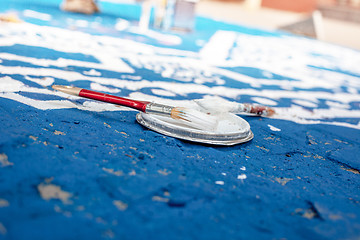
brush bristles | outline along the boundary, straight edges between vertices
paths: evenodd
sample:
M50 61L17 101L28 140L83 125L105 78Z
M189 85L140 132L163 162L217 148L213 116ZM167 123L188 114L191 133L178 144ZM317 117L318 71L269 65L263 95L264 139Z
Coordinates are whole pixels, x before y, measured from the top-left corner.
M210 131L214 131L216 128L218 123L217 118L208 114L198 111L194 109L182 108L176 107L172 109L171 113L171 117L174 119L179 120L184 123L184 124L197 129Z

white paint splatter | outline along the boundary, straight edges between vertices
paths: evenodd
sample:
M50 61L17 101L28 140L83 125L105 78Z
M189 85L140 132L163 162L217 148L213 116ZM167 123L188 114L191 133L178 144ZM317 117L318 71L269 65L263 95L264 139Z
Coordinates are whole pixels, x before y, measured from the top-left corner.
M49 101L35 100L18 94L12 93L0 93L0 97L6 98L9 99L14 100L32 107L43 110L54 109L79 108L78 105L66 100L53 100Z
M62 201L63 204L71 204L72 202L73 201L69 200L72 196L72 194L68 192L62 190L61 187L57 186L53 184L48 184L40 183L37 188L41 196L44 200L58 199Z
M114 169L110 169L103 167L102 170L108 173L116 176L121 176L125 174L120 170L116 171Z
M152 201L161 202L166 202L164 203L169 202L169 199L167 198L162 197L158 196L153 196L152 199Z
M53 80L49 79L42 82L42 77L61 78L68 82L85 81L118 89L125 88L131 91L136 91L146 88L157 89L161 89L161 96L169 97L179 95L185 96L193 93L237 99L244 95L250 96L253 100L266 105L276 106L279 99L289 99L304 107L317 107L318 102L325 99L330 109L315 109L311 112L295 104L286 108L275 108L277 113L273 118L292 121L302 124L330 124L360 129L360 124L351 124L327 119L348 117L357 119L360 115L360 110L350 109L350 103L360 101L358 91L360 87L359 70L360 54L356 51L308 39L288 36L276 37L250 35L227 31L218 31L203 48L200 53L173 49L156 47L126 39L122 39L106 36L98 36L75 31L44 26L39 26L28 23L22 23L15 25L5 25L0 28L0 46L12 46L16 44L47 48L66 53L79 53L92 56L100 62L90 62L67 59L40 59L0 52L0 59L28 62L37 67L0 66L0 73L8 75L22 75L29 80L48 87ZM96 111L104 111L104 105L78 105L66 100L62 101L42 101L21 96L15 92L19 91L40 93L71 98L45 89L29 87L18 81L10 78L11 84L3 77L0 82L0 97L11 99L41 109L80 108ZM141 76L123 75L119 78L108 78L97 76L89 76L76 72L49 68L53 65L62 68L69 66L79 66L91 69L100 69L122 73L134 73L134 69L123 60L138 68L145 68L159 74L173 78L174 82L153 81L143 80ZM229 69L239 66L260 69L265 77L271 77L276 79L253 78L247 75L238 73ZM252 88L232 88L224 86L227 78L255 87L266 89L267 86L276 86L278 90L259 90ZM177 44L177 37L170 36L168 43ZM313 88L322 88L330 91L313 91ZM325 70L337 68L339 72ZM161 35L156 34L152 36L157 39ZM113 112L121 109L112 107ZM151 32L145 33L137 32L141 34L154 34ZM185 104L189 101L176 101ZM211 88L205 83L212 83ZM276 80L277 75L283 76ZM129 31L139 31L135 28ZM341 89L345 87L347 91Z
M127 204L122 201L118 200L114 200L113 203L116 207L117 209L121 211L124 211L128 208L128 204Z
M96 76L101 76L101 73L95 70L96 69L92 69L88 71L84 71L83 73L87 75Z
M241 174L237 176L237 179L241 180L245 180L247 178L246 174Z
M281 131L281 129L275 127L269 124L268 123L268 127L269 127L271 131Z
M8 201L5 199L1 199L0 197L0 208L4 207L8 207L10 205Z
M1 167L6 167L14 165L12 162L9 162L8 157L6 154L2 153L0 155L0 163Z
M215 184L220 185L224 185L225 184L224 181L215 181Z

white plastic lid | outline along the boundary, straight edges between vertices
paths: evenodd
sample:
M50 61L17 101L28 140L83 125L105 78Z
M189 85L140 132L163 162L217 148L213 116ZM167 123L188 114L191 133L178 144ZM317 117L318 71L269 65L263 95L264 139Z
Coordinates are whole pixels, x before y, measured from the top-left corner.
M246 142L251 140L253 136L249 123L242 118L231 113L224 113L218 116L219 120L217 128L215 131L206 131L193 128L186 126L171 118L151 114L141 113L143 112L137 114L136 119L142 125L152 130L168 136L190 141L218 145L233 145Z

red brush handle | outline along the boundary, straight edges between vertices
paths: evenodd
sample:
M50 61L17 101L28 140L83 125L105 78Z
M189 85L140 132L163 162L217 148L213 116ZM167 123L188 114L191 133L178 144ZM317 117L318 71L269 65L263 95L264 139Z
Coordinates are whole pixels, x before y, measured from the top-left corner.
M143 112L145 112L146 106L148 102L143 102L124 98L111 95L93 91L84 89L83 89L79 92L79 96L87 98L101 101L111 103L128 107L139 110Z

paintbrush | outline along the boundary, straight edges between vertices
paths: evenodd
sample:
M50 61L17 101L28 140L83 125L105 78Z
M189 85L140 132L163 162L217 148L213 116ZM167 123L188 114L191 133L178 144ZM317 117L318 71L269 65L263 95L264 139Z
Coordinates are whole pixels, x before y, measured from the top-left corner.
M205 98L207 99L203 99L195 100L195 101L199 106L206 110L219 113L226 112L230 112L236 114L246 113L255 115L260 116L271 116L276 112L273 108L265 106L246 103L241 103L229 101L225 100L221 98Z
M141 111L145 113L159 115L169 117L180 122L187 126L202 130L213 131L216 129L218 122L217 118L206 113L201 112L197 110L188 108L180 107L174 107L156 103L143 101L139 101L120 97L116 96L93 91L76 87L68 86L57 85L53 85L52 88L59 91L72 95L96 100L100 101L114 104L129 107Z

